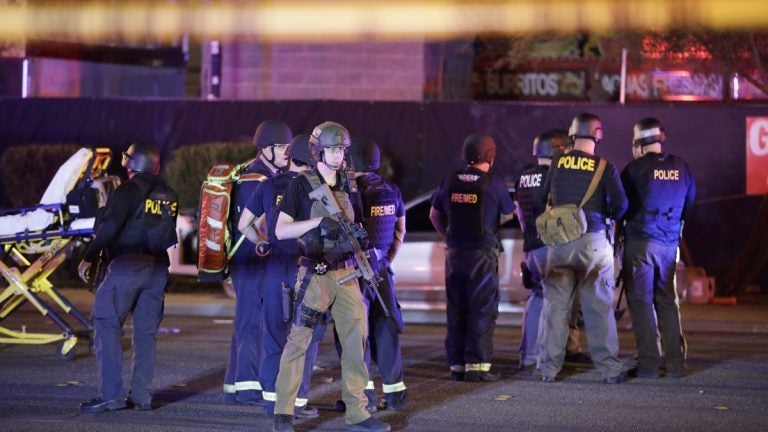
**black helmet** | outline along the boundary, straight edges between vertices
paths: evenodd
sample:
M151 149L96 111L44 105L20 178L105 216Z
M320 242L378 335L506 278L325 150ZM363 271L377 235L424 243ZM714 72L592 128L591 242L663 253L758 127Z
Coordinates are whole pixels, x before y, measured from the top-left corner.
M127 151L123 152L122 166L130 171L147 173L155 175L159 174L160 168L160 154L158 149L152 144L141 142L131 144Z
M372 140L365 138L353 138L352 162L356 171L361 172L370 172L378 170L380 168L381 154L379 146Z
M264 120L257 128L253 137L253 144L259 149L263 149L272 145L279 144L287 144L291 142L292 133L290 128L283 122L275 120Z
M595 144L599 144L603 137L602 125L599 117L590 113L581 113L573 119L572 123L568 132L569 137L575 141L577 139L589 139L595 142Z
M569 147L570 141L567 131L560 129L552 129L536 136L533 143L533 156L544 158L552 158L565 152L566 147Z
M469 164L476 164L484 162L489 162L495 158L496 150L496 145L494 140L490 135L482 133L475 133L467 137L464 142L462 152L464 160Z
M656 143L661 143L665 141L666 137L665 131L661 123L657 118L648 117L639 121L634 125L633 142L634 145L644 146Z
M338 123L330 121L327 121L315 127L309 139L310 149L312 156L316 161L320 161L323 149L333 147L343 146L345 150L351 145L349 133L345 127Z
M291 158L295 162L305 165L312 165L313 162L309 147L309 134L300 134L294 137L287 152L287 156Z

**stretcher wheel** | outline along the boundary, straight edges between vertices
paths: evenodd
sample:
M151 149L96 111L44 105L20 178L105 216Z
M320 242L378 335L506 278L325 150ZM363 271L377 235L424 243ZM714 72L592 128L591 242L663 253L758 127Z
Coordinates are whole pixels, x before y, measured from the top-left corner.
M58 343L56 348L56 352L59 358L64 361L69 361L73 359L75 355L75 346L77 342L77 337L73 336Z

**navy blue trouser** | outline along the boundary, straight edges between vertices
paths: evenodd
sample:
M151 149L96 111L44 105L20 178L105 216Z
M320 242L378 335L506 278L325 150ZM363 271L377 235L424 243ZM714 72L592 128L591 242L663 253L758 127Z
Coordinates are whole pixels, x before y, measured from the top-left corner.
M114 258L109 265L107 275L95 293L93 311L95 348L98 367L99 387L99 396L105 400L114 400L123 398L122 365L123 367L122 328L130 312L133 319L133 349L132 370L130 388L133 401L139 404L151 403L150 387L155 373L155 337L163 312L165 287L168 279L168 262L149 255L133 254L125 254Z
M263 285L264 293L263 297L262 346L262 361L259 372L259 380L263 388L264 410L273 415L276 398L275 384L279 370L281 356L291 329L291 321L283 321L283 307L282 284L284 283L292 289L296 283L298 269L297 264L297 255L281 255L278 250L273 250L265 269ZM294 405L298 408L307 406L312 372L316 358L319 344L324 337L327 325L324 319L320 319L315 327L311 343L305 356L305 363L302 382Z
M447 359L449 366L472 365L480 365L482 371L490 367L493 351L493 335L498 314L499 295L498 258L497 251L493 249L468 249L450 248L447 250L445 271L447 300L447 335L445 343Z
M382 379L382 388L388 403L391 398L402 398L406 389L404 382L404 370L402 360L400 337L403 327L402 314L396 300L394 280L390 266L385 262L380 266L379 273L381 281L378 289L391 316L387 317L372 289L363 284L364 297L368 311L369 336L365 354L366 365L371 369L371 360L375 361ZM366 393L372 393L375 402L375 389L367 389ZM373 398L369 394L369 400Z
M263 261L255 256L237 257L230 262L230 273L236 293L234 327L229 360L225 376L224 387L224 393L230 396L236 394L236 400L240 402L247 402L261 399L262 386L259 381L259 368L261 360L261 326L262 296L261 289L263 273Z
M684 349L685 343L681 327L677 293L674 286L674 277L677 260L677 243L667 244L656 242L631 240L625 243L623 260L625 285L627 292L627 300L638 350L638 367L658 372L664 359L667 371L671 373L679 373L683 371L685 354ZM660 345L663 349L663 356L659 349Z

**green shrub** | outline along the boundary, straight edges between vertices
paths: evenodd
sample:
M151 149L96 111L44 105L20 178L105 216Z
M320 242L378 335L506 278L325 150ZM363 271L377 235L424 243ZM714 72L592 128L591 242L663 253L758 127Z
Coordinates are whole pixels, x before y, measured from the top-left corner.
M14 208L34 206L38 204L43 194L60 166L76 152L82 146L77 144L32 144L26 145L9 147L4 151L0 160L0 178L9 204Z
M239 164L255 156L255 150L252 144L248 143L220 142L216 142L182 147L173 152L169 161L163 168L163 177L179 196L179 207L184 210L195 209L199 206L199 194L202 183L211 167L216 163L227 162Z

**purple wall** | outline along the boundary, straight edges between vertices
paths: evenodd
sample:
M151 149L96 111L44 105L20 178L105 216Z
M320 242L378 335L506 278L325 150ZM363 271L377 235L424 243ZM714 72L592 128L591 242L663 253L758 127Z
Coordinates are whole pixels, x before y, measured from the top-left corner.
M433 188L448 171L459 164L460 147L465 136L476 131L487 131L495 137L499 146L495 173L513 180L529 162L532 138L541 131L557 127L567 129L573 116L584 111L593 112L603 118L605 138L596 151L622 169L631 159L630 143L634 121L647 116L657 116L664 124L669 136L665 149L687 160L698 182L698 205L695 213L686 225L685 236L695 263L721 279L744 244L755 219L760 197L745 197L745 117L750 116L768 116L767 106L659 105L616 106L583 104L573 105L500 102L450 102L446 103L290 101L286 102L202 101L167 100L1 99L0 107L0 151L8 146L30 143L78 142L92 146L99 145L121 150L134 140L152 141L162 147L166 157L177 147L211 141L236 140L251 136L259 122L268 118L281 119L290 125L295 133L308 132L322 121L333 120L347 126L353 136L371 136L395 162L397 182L407 198ZM768 272L763 271L762 284L768 286Z

